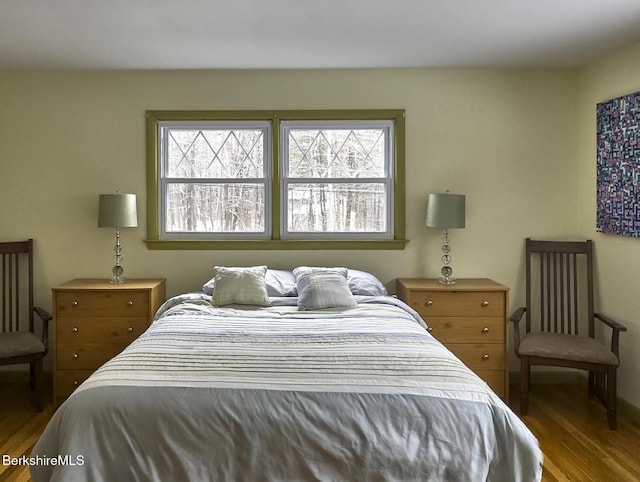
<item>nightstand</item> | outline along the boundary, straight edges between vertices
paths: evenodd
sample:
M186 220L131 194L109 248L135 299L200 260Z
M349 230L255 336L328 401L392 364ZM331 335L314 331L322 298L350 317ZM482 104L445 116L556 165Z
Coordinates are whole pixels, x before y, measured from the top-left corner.
M401 279L397 280L398 297L418 312L428 325L431 333L470 368L489 384L493 391L504 400L508 402L508 332L507 317L509 288L489 279L458 279L455 284L447 285L441 284L435 279Z
M52 288L54 325L53 337L54 355L54 402L56 407L73 392L77 386L85 380L100 366L119 353L143 332L148 328L158 308L165 301L165 279L131 279L121 284L112 284L107 280L85 279L76 279Z

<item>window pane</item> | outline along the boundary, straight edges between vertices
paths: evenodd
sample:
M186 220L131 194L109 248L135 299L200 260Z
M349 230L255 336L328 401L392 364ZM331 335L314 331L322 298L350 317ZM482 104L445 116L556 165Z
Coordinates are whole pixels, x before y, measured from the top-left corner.
M349 233L384 233L387 228L386 223L387 215L385 207L386 200L385 185L381 183L309 183L299 184L288 185L288 232L293 233L314 232L330 233L334 232Z
M222 184L204 183L200 184L186 183L172 183L167 186L166 197L166 214L165 227L167 233L175 232L238 233L260 233L265 232L265 187L261 184L235 183Z
M289 129L288 148L289 146L288 176L294 178L340 178L385 177L385 154L386 150L385 141L386 128L370 128L366 129Z
M165 128L167 139L167 160L165 176L173 178L259 178L264 176L264 132L260 129L219 129L211 128L199 130L192 129Z

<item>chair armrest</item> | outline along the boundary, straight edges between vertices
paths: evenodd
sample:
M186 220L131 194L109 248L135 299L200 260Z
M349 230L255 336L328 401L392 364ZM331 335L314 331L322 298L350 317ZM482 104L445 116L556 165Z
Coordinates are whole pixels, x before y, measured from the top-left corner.
M39 307L33 307L34 311L44 322L48 322L52 319L52 315L51 315L45 310Z
M526 307L518 307L512 314L510 318L510 321L515 323L515 325L519 323L526 310Z
M36 314L40 317L43 323L42 334L42 341L45 347L44 356L48 353L49 345L49 323L52 319L52 316L45 310L39 307L34 307L33 309Z
M603 322L609 326L614 330L619 331L627 331L627 328L623 325L604 315L599 313L594 313L595 318L596 318Z
M526 310L526 307L519 307L511 314L510 321L514 323L514 352L517 357L520 357L518 352L520 341L520 331L519 324Z
M606 316L599 313L594 313L594 317L607 325L612 328L611 351L619 358L619 334L623 331L627 331L627 328L623 325Z

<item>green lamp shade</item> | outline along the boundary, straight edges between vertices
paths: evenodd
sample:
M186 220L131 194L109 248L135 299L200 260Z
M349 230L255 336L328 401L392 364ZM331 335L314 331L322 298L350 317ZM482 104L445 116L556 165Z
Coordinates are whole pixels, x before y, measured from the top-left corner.
M446 229L459 228L465 228L465 195L461 195L444 193L433 193L428 195L427 205L426 226L431 227L437 227Z
M103 194L99 195L99 210L98 227L137 227L137 215L136 194L130 194L116 193L114 194Z

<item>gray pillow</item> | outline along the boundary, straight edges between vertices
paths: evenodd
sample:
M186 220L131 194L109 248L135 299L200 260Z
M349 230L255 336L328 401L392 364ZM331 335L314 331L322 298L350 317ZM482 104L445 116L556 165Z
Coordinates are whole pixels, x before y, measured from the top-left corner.
M297 296L297 292L296 279L294 275L291 271L268 269L265 279L268 295L275 297L284 297Z
M348 282L350 290L354 295L375 296L387 296L388 292L386 288L379 279L370 273L363 271L348 269Z
M347 281L347 268L339 268L298 267L292 271L296 278L298 297L298 305L300 309L305 310L340 307L351 307L357 304L352 294Z

